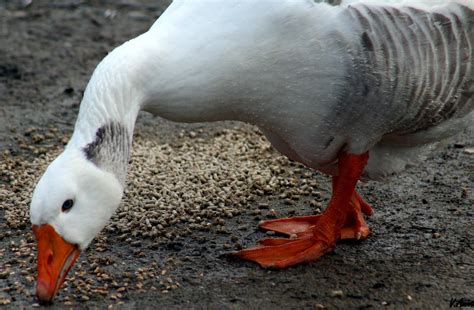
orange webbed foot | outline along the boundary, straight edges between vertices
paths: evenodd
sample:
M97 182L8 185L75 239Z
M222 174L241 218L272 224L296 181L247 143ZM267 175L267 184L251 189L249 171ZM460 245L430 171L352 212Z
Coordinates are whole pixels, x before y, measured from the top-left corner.
M364 219L363 215L369 216L373 215L373 208L354 190L350 204L353 209L347 216L346 222L341 231L340 239L355 239L359 240L367 238L369 234L369 229ZM315 226L321 217L321 215L316 215L312 216L302 216L263 221L259 223L259 228L264 230L271 231L287 235L291 238L295 238L296 234L303 235L305 231L310 234L310 227Z
M361 155L341 154L339 158L339 169L342 175L333 178L333 195L326 211L321 215L296 217L264 221L259 225L262 229L269 230L288 235L290 238L268 238L259 241L259 245L252 248L241 250L234 255L240 258L256 262L265 268L281 269L303 263L314 261L325 254L333 250L337 241L341 239L365 239L369 234L369 229L362 215L372 215L373 211L371 207L354 189L358 179L367 161L368 155L366 153Z
M264 268L269 268L280 269L296 265L302 263L310 262L315 260L332 250L332 247L326 239L325 236L315 234L311 237L295 238L296 239L280 238L271 238L260 240L258 246L242 250L233 255L242 259L254 261Z
M301 263L310 262L315 260L332 250L335 246L336 240L343 239L352 239L361 240L367 238L370 232L368 227L363 217L364 213L354 194L351 205L354 209L348 215L344 226L339 231L338 236L336 230L332 236L330 231L321 232L326 229L324 223L328 220L322 215L293 217L273 220L263 221L258 226L263 229L287 235L290 238L267 238L258 241L258 246L243 250L235 254L239 258L255 261L265 268L272 268L279 269L289 267ZM320 220L322 225L318 226Z

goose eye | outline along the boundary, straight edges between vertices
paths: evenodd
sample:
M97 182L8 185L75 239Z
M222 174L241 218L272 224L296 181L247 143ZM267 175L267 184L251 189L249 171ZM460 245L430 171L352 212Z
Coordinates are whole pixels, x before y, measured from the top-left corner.
M74 202L72 199L70 199L66 200L63 204L61 210L62 208L62 212L66 212L70 210L73 206Z

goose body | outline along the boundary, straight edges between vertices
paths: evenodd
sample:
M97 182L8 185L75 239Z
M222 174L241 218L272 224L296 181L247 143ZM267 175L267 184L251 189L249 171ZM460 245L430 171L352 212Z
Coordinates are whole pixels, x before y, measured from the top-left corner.
M190 1L180 0L173 3L147 32L115 49L98 65L85 92L73 135L64 152L49 167L35 189L31 206L31 219L39 243L37 296L44 301L51 300L61 284L61 275L71 267L80 250L84 249L105 224L118 206L124 186L135 121L139 111L144 110L173 121L190 122L236 120L257 125L276 149L292 159L332 175L335 192L342 193L333 197L324 218L287 220L263 224L264 228L300 236L298 240L290 244L286 241L268 241L261 247L239 253L241 257L259 262L262 266L285 267L296 263L313 260L328 251L339 238L366 238L368 230L361 214L371 214L371 209L353 189L359 178L380 179L397 172L418 160L438 143L472 125L474 117L474 4L469 1L348 1L336 6L306 0ZM315 250L306 238L309 228L318 222L329 222L335 231L310 230L325 236ZM311 256L285 258L285 262L269 259L268 251L281 257L304 246L313 248ZM59 246L64 256L50 258L46 248L48 242ZM64 209L66 200L73 200L74 207ZM50 260L69 264L49 265Z

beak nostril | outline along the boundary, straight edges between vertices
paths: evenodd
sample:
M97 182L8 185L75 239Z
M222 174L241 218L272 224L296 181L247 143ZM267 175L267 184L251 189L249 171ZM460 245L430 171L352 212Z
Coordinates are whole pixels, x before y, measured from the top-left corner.
M53 259L53 254L51 251L49 254L48 252L47 261L47 265L52 265Z

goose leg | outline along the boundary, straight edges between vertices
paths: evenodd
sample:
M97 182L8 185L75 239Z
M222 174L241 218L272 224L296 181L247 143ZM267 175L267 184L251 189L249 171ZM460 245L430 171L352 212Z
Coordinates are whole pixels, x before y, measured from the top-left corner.
M371 206L362 198L358 192L354 190L353 194L352 194L350 203L352 207L352 209L348 215L344 226L341 230L341 239L345 240L350 239L362 240L367 238L370 233L368 226L364 219L363 215L371 216L374 212ZM333 179L333 190L334 190L338 181L339 177L336 175Z
M317 216L295 217L278 220L266 221L259 225L264 229L268 229L287 234L291 238L270 238L261 240L257 246L237 252L235 256L239 258L256 262L265 268L272 268L279 269L289 267L301 263L310 262L333 250L337 241L341 239L363 239L368 236L369 230L363 218L363 214L371 215L373 211L369 204L365 202L355 190L355 186L368 160L368 153L357 155L342 153L339 157L339 177L333 177L333 190L332 197L324 213Z

